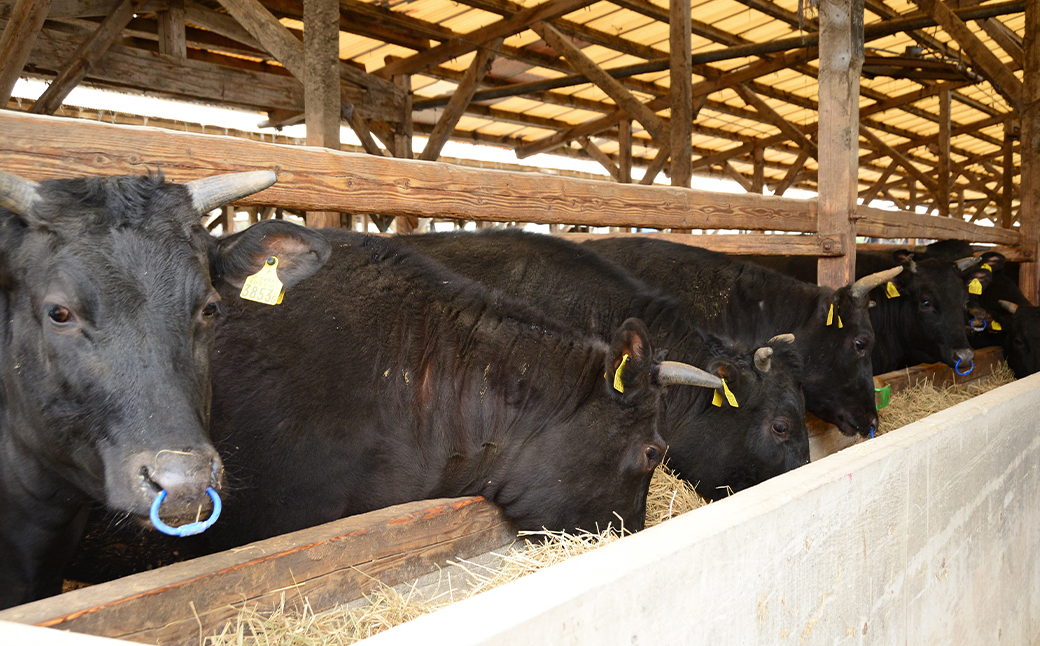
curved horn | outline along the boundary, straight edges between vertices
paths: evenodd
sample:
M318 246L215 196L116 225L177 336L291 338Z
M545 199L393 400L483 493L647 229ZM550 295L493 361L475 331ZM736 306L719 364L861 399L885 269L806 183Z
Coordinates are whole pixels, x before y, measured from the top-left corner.
M773 352L773 348L766 346L757 349L754 355L754 361L756 368L762 372L769 372L771 365L771 359Z
M980 257L969 256L958 260L955 262L958 272L962 273L982 262L982 258Z
M917 273L917 266L911 255L906 262L908 268L911 273Z
M865 295L875 288L891 280L903 272L903 267L900 266L865 276L854 282L850 289L850 293L853 298L859 298Z
M767 343L771 344L776 342L795 343L795 335L791 333L777 335L769 339Z
M658 383L663 386L676 385L686 385L713 388L719 388L723 386L722 380L718 377L701 369L688 364L672 361L662 361L659 366L657 377Z
M23 217L29 217L31 211L34 204L39 198L38 189L39 183L9 174L0 172L0 206L9 210Z
M238 173L224 174L192 181L186 184L190 192L194 209L200 214L204 214L218 207L225 205L262 190L274 184L278 178L273 171L266 170Z
M998 304L1011 314L1015 314L1019 306L1012 302L1004 300L998 300Z

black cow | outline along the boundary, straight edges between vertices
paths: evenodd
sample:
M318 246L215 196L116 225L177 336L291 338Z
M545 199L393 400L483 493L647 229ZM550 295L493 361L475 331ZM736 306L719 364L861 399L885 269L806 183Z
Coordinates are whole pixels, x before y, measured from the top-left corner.
M642 323L630 318L613 331L611 344L551 319L527 305L482 287L392 240L344 231L322 230L333 252L319 271L286 294L281 305L270 306L240 299L241 280L217 280L224 307L217 324L213 374L212 434L237 489L229 494L223 519L203 536L219 549L386 506L424 498L479 495L498 504L520 529L643 528L649 479L666 451L656 425L662 387L690 376L716 384L718 380L693 368L658 360ZM249 252L254 270L262 267L269 252L258 246ZM295 251L288 248L277 254L278 268L295 265ZM220 240L219 251L244 246L239 234Z
M744 341L787 332L795 334L795 346L806 363L803 384L807 410L835 425L845 434L869 436L877 424L870 355L875 340L867 310L869 289L895 272L867 278L837 290L819 287L752 264L736 261L720 253L663 240L627 236L588 240L584 243L635 273L639 278L679 298L699 325Z
M662 434L668 443L669 464L708 498L716 499L807 463L809 456L803 397L800 390L801 360L786 339L763 341L761 348L735 346L714 338L707 339L692 324L675 298L666 297L587 247L560 238L512 229L463 232L404 236L398 239L462 274L529 303L566 322L605 335L628 316L645 320L656 346L667 349L669 357L697 366L724 377L738 400L739 408L712 406L713 390L668 389L662 414Z
M1006 259L1000 252L988 251L980 255L981 266L972 268L963 274L964 285L970 285L973 280L977 280L982 292L974 297L987 322L984 329L975 332L970 336L973 347L1001 346L1008 364L1016 377L1021 378L1040 371L1040 310L1029 301L1014 282L1004 271Z
M170 494L161 509L168 521L208 503L206 488L223 489L222 465L206 431L210 405L210 357L219 298L210 281L211 261L234 267L236 251L227 247L213 253L199 214L262 189L276 181L273 172L214 177L182 185L165 182L161 176L94 178L35 182L0 174L0 366L3 396L0 417L0 608L60 592L62 569L78 540L90 501L99 501L121 513L145 517L161 489ZM271 243L247 232L252 245L267 248Z

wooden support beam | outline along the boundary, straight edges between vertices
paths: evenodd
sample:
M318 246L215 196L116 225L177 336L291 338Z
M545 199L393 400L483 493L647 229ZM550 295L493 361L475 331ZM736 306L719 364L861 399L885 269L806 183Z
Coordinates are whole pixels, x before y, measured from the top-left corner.
M1024 46L1024 88L1019 116L1021 127L1021 167L1019 221L1022 244L1036 258L1040 258L1037 247L1040 240L1040 3L1028 2L1025 11ZM1040 304L1040 264L1034 261L1020 265L1019 287L1033 305Z
M480 48L459 84L454 95L442 114L429 138L425 148L418 158L428 161L436 160L459 120L463 115L478 85L489 70L494 59L494 52L502 43L502 39L495 39L488 48Z
M578 141L590 156L604 167L615 181L620 182L620 173L618 167L613 162L608 155L599 148L587 137L581 137Z
M303 45L303 66L305 90L306 132L307 145L340 150L340 120L341 106L339 60L338 0L304 0L305 41ZM337 211L307 211L306 224L311 227L339 227L341 219ZM294 65L302 63L296 58ZM295 46L286 45L286 50ZM296 43L295 37L288 35Z
M854 240L856 235L858 165L859 81L863 58L863 0L819 0L820 48L819 94L820 100L818 137L821 144L817 157L819 161L818 234L826 236L840 236L847 240ZM835 258L820 258L817 271L819 284L836 288L853 283L855 276L855 248L851 244L846 255Z
M617 181L621 183L632 183L632 124L630 119L621 119L618 124L619 162L618 166L619 176Z
M986 181L993 181L989 178L981 178L975 173L962 164L953 159L950 159L950 166L952 170L966 178L973 189L984 194L991 200L999 204L1000 202L1000 197L996 190L990 188L986 185Z
M1012 205L1014 186L1014 178L1015 170L1013 150L1014 135L1013 123L1010 119L1005 122L1004 137L1002 149L1003 165L1001 176L1001 194L999 202L1001 214L1001 227L1010 228L1013 222Z
M977 21L977 23L1012 59L1013 63L1020 67L1024 64L1024 55L1022 43L1018 36L1005 25L996 18L990 18Z
M37 114L52 114L60 107L63 100L83 79L89 70L107 51L133 17L140 0L123 0L113 13L106 18L91 35L76 51L68 62L60 71L34 105L32 111Z
M883 188L895 169L898 165L893 159L883 172L877 181L860 196L863 205L868 206L877 196L879 191Z
M184 7L184 17L185 21L253 48L264 51L264 46L247 31L232 16L214 11L189 0Z
M745 177L733 167L729 160L722 162L721 167L724 173L739 184L747 193L755 193L752 182Z
M648 167L646 172L639 182L640 185L649 186L653 184L657 176L665 166L669 158L669 149L662 146L658 151ZM635 226L647 226L642 224L638 224Z
M753 165L752 187L751 192L759 194L764 194L764 149L760 148L755 148L752 155Z
M693 119L692 71L691 56L692 41L690 28L691 20L691 0L669 0L670 13L669 30L670 64L670 114L671 185L690 187L692 178L692 152L691 131Z
M21 75L48 13L51 0L17 0L12 10L6 26L0 37L0 109L6 108L15 84Z
M347 120L356 135L367 153L379 156L383 156L384 152L375 141L366 121L366 120L359 116L356 111L351 110Z
M545 22L540 22L530 26L544 41L578 70L589 78L619 105L630 116L641 123L651 136L659 142L665 144L670 142L669 129L657 114L638 100L630 91L590 59L576 46L551 25Z
M537 22L551 20L569 13L589 4L591 0L549 0L519 12L514 15L468 33L462 37L448 41L426 51L387 64L374 74L387 79L395 75L418 72L461 55L498 38L504 38L520 32Z
M187 52L187 46L185 28L185 0L168 0L168 7L157 13L157 31L160 53L178 58L186 58Z
M773 194L778 197L783 195L793 184L798 175L802 169L809 156L808 151L802 149L799 154L794 163L788 168L787 172L775 190Z
M938 147L938 163L936 169L936 193L939 215L945 217L950 216L949 204L951 179L950 174L951 116L950 93L947 89L939 92L939 129L937 137Z
M874 149L898 162L904 169L927 189L932 195L937 197L937 189L935 181L918 168L904 155L887 144L865 126L860 126L859 131L868 141Z
M223 7L280 63L301 82L305 82L306 68L304 46L297 37L257 0L218 0ZM338 25L338 15L335 24ZM304 10L306 14L306 1Z
M411 74L401 74L391 77L394 84L408 92L401 120L394 125L392 153L395 158L411 160L414 158L413 143L413 128L411 104ZM396 233L403 234L416 232L419 227L419 217L404 215L394 219Z
M802 130L786 120L746 85L742 83L733 87L747 104L755 109L764 119L778 128L804 150L808 150L814 158L818 155L816 144L810 140Z
M622 109L612 113L578 125L568 130L555 133L547 137L527 143L515 149L515 154L518 159L523 159L530 156L555 149L581 137L594 135L613 127L620 119L627 118L627 114Z
M917 4L939 24L947 34L957 41L986 78L991 81L995 88L1005 96L1011 106L1017 110L1019 108L1022 92L1022 83L1014 74L973 32L962 19L947 6L943 0L915 0Z

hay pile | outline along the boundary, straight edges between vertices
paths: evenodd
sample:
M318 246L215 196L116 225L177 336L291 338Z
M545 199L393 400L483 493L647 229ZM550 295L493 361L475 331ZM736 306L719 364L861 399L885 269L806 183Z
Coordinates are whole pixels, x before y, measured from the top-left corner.
M284 596L279 607L270 613L247 608L241 611L233 624L229 623L218 633L201 639L202 646L326 646L350 644L483 591L488 590L617 540L620 536L610 529L599 533L530 532L521 534L524 543L512 547L500 557L498 566L491 567L463 560L453 564L442 575L443 581L432 594L413 587L403 592L387 586L367 596L363 605L314 614L305 598L287 602ZM707 503L688 483L678 478L664 466L657 469L651 483L647 506L647 528Z
M949 386L937 388L929 382L923 382L892 395L889 406L880 410L878 434L882 434L899 428L1013 381L1014 375L1004 362L1000 362L990 375L967 384Z

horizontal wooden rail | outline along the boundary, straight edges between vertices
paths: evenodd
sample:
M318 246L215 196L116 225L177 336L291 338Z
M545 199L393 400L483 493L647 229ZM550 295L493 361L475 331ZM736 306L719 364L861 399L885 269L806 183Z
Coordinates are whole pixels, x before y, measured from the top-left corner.
M794 255L817 256L839 256L845 254L844 236L795 235L773 234L736 234L702 235L671 233L607 233L601 234L567 233L558 235L567 239L579 242L592 238L635 236L659 239L700 247L723 253L741 255Z
M862 218L857 223L857 233L862 236L885 238L903 238L958 239L971 241L1012 245L1020 245L1021 238L1018 231L994 227L984 227L953 218L898 211L889 211L869 207L859 206L856 214Z
M219 631L243 606L270 611L283 601L307 600L311 611L318 612L432 571L454 558L470 558L512 543L516 531L495 505L479 497L413 502L355 516L243 546L236 549L172 565L1 611L0 620L11 621L154 644L198 644L199 634Z

